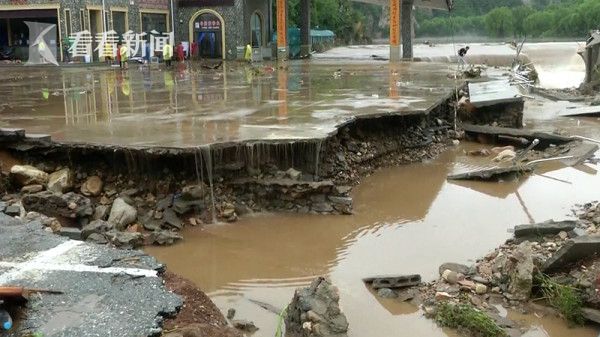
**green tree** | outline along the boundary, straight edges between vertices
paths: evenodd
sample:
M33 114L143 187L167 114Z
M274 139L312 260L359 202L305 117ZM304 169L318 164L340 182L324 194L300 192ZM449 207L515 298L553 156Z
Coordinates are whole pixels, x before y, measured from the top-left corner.
M512 14L514 21L514 32L516 35L523 36L527 35L527 33L524 26L524 22L527 17L535 12L535 10L528 6L519 6L512 9Z
M498 7L488 13L485 18L485 22L486 28L488 32L491 36L504 37L510 35L512 35L514 31L515 21L513 17L511 9L507 7Z

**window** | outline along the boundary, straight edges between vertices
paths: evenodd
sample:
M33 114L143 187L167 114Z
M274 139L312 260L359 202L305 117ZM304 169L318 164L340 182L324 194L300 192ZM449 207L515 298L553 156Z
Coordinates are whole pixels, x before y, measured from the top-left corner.
M69 9L65 9L65 24L66 28L65 33L66 31L66 36L70 36L72 32L71 13Z
M126 12L116 11L112 11L112 29L116 31L116 33L120 36L126 32L127 30L127 17Z
M166 32L168 31L167 26L167 14L153 13L141 13L142 31L148 33L154 30L160 33Z
M252 47L260 47L262 44L262 19L258 12L254 12L251 17L251 43Z

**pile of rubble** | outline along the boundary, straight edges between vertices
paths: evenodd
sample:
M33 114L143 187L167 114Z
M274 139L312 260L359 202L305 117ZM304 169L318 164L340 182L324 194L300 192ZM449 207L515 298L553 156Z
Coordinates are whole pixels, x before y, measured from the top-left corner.
M597 294L600 287L600 203L595 202L579 206L575 212L578 220L550 221L534 224L519 225L514 228L514 236L471 266L454 263L445 263L439 267L439 279L425 284L417 282L415 275L409 275L414 282L409 282L409 276L401 278L401 282L390 282L390 278L373 278L364 280L376 290L379 297L397 298L402 301L413 300L413 303L420 304L428 317L435 318L440 304L469 305L486 314L510 335L520 336L523 328L508 319L505 307L525 312L531 311L532 306L539 307L528 301L542 296L542 279L546 278L555 284L574 290L581 304L579 310L583 318L600 323L600 300ZM557 315L565 316L569 314L554 308ZM547 306L554 305L548 301Z
M70 168L58 168L50 173L30 165L13 165L10 170L9 178L19 192L5 194L0 205L0 210L8 215L15 216L29 220L39 219L50 231L75 239L103 243L111 243L120 247L137 247L144 244L171 244L182 238L177 232L184 226L184 217L187 224L198 224L202 221L189 215L196 210L203 211L206 207L206 187L199 185L185 186L177 197L173 195L162 195L158 198L149 192L145 193L134 186L133 182L125 183L109 176L105 181L99 175L87 176L81 173L75 174Z

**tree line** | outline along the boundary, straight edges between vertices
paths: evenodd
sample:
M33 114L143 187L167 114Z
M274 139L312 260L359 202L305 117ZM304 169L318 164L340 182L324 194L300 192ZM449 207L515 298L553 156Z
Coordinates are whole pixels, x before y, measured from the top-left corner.
M495 37L520 37L524 36L536 38L569 37L584 37L591 30L600 28L600 0L532 0L528 5L524 5L521 0L498 0L494 1L468 0L455 0L456 6L453 13L436 13L419 10L417 14L417 23L416 32L417 36L430 37L456 35L475 35Z

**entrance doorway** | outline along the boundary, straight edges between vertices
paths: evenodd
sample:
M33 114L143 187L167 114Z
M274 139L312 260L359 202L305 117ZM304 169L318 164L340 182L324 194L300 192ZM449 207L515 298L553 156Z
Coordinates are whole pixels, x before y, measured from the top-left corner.
M89 20L91 37L96 37L98 33L104 32L104 25L102 15L102 10L93 10L89 9ZM92 38L92 51L95 51L98 45L97 38ZM104 61L99 58L99 53L95 52L92 52L92 57L94 61Z
M203 10L196 14L192 19L191 40L192 38L192 51L195 57L205 58L222 59L224 56L224 24L222 18L215 12Z

